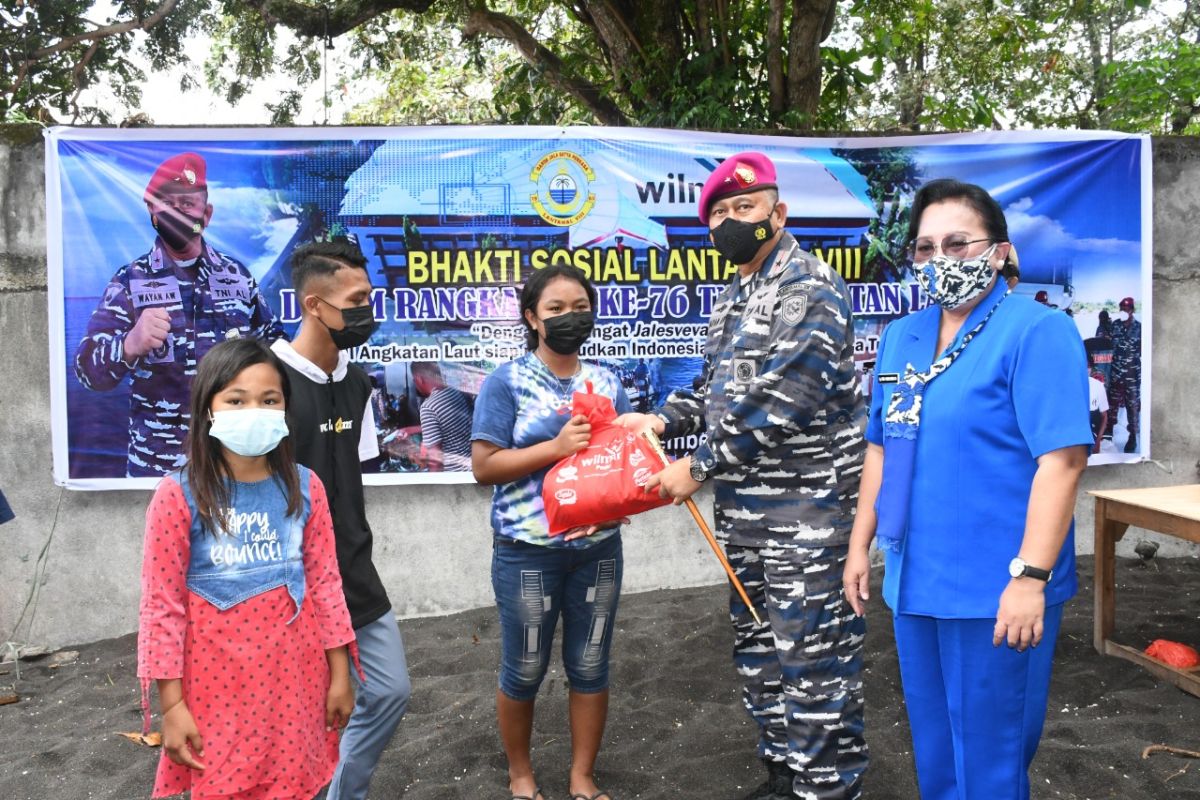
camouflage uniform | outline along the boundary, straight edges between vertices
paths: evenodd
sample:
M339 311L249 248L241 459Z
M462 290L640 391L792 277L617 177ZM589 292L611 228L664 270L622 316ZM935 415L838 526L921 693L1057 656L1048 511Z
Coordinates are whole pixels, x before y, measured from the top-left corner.
M1130 322L1118 321L1112 324L1113 352L1109 380L1106 385L1110 410L1105 437L1112 438L1120 408L1126 408L1128 433L1131 438L1137 437L1140 412L1141 350L1141 322L1133 318Z
M244 265L203 243L200 257L190 266L176 265L158 240L150 252L118 270L104 290L103 298L90 318L86 334L75 354L75 372L82 385L96 391L110 391L132 374L127 475L133 477L165 475L182 465L190 416L189 402L191 382L198 362L212 346L226 339L249 334L270 341L283 336L283 328L259 292L256 283ZM143 308L164 307L171 315L171 333L162 346L128 366L123 360L123 342Z
M811 800L846 800L859 797L868 753L863 739L861 663L865 621L853 614L840 589L865 447L861 428L864 410L854 367L851 307L844 281L827 265L803 251L787 232L759 272L747 279L738 276L714 306L705 353L705 383L698 392L675 392L658 413L667 423L667 437L693 433L706 426L709 439L692 456L710 469L714 482L716 531L756 607L767 610L768 623L758 627L735 593L731 593L731 616L735 630L734 661L744 680L744 704L760 728L759 755L768 762L786 762L794 772L793 791Z

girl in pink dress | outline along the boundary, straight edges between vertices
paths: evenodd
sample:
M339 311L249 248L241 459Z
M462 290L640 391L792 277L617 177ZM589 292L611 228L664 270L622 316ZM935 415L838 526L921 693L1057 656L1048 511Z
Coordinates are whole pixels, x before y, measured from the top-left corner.
M191 790L192 800L235 798L242 800L309 800L331 779L338 757L338 733L354 708L348 663L355 641L336 563L331 518L323 486L314 474L293 462L285 415L289 386L283 366L265 344L253 339L233 339L217 345L202 359L193 382L187 466L161 480L148 510L142 579L138 674L142 681L144 709L148 709L149 683L157 680L163 719L163 749L152 797L159 798Z

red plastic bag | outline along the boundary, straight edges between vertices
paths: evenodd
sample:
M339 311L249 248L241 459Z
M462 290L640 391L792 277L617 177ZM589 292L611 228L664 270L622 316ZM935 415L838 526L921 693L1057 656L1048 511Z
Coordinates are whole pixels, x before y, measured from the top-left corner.
M1180 669L1189 669L1200 666L1200 654L1190 646L1168 640L1159 639L1152 642L1145 650L1146 655L1170 666Z
M649 478L664 467L648 442L625 429L611 424L617 415L611 399L593 392L589 381L586 393L576 392L573 397L572 414L586 416L592 428L588 446L553 466L544 479L542 494L550 535L559 535L575 527L610 521L666 505L672 502L644 489Z

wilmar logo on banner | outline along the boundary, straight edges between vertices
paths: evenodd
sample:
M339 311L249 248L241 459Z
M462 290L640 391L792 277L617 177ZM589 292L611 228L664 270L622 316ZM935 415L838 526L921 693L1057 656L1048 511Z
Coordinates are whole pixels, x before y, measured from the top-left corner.
M525 350L518 312L519 289L533 270L568 262L586 271L598 287L597 326L582 352L617 373L636 409L651 410L671 392L700 386L706 320L734 270L715 253L695 212L700 188L713 169L735 151L760 150L776 162L790 232L846 279L854 303L857 358L868 390L880 334L889 321L927 304L903 257L909 204L918 186L934 177L953 177L982 185L1000 201L1021 260L1019 291L1072 316L1091 363L1097 464L1149 457L1151 278L1150 143L1148 137L1099 132L1012 132L891 138L811 139L635 129L486 127L266 129L59 129L47 132L47 203L55 481L75 489L147 488L180 463L189 424L187 396L196 362L217 342L240 336L293 336L300 321L287 261L295 246L330 233L355 233L368 260L378 332L350 355L372 378L371 413L382 456L366 466L368 483L469 482L469 415L485 375ZM676 453L690 452L700 442L694 435L665 443Z

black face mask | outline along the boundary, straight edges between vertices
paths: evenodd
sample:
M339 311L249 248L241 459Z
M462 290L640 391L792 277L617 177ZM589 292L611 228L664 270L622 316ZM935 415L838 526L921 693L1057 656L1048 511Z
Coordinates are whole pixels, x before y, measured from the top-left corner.
M710 231L714 246L718 253L735 265L742 265L751 262L763 244L774 236L770 214L765 219L757 223L745 222L728 217L715 228Z
M588 339L594 328L594 316L591 311L584 312L569 312L542 320L545 327L545 345L560 355L569 355L577 353L583 344Z
M339 309L345 326L341 329L333 329L326 326L329 331L332 341L339 350L345 350L359 346L367 342L379 326L375 319L370 305ZM334 308L338 308L322 298L317 298Z
M182 251L191 241L203 232L203 217L195 218L190 217L180 212L152 214L152 224L166 245L173 250Z

